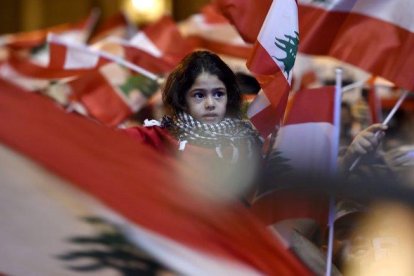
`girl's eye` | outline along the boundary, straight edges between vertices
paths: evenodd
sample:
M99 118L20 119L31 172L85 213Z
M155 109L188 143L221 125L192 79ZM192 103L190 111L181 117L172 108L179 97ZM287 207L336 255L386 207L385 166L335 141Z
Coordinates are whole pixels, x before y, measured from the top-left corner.
M193 94L193 97L196 99L202 99L204 96L204 94L199 92L197 92Z
M214 97L219 98L223 97L224 95L225 97L225 92L221 91L217 91L214 93Z

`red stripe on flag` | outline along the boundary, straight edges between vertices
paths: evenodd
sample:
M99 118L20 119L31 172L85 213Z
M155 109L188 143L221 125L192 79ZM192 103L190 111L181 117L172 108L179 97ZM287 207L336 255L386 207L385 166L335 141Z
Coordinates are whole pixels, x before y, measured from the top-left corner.
M281 107L275 107L271 105L268 105L267 107L261 110L251 117L250 120L263 137L267 137L268 135L272 133L276 126L280 124L281 117L285 110ZM287 94L286 97L283 101L287 102L288 96Z
M292 190L288 191L280 191L280 190L269 192L255 200L251 207L252 212L263 221L266 225L270 225L288 219L310 218L316 220L323 228L325 227L328 215L328 206L326 197L317 196L313 196L301 190Z
M146 35L156 46L163 54L163 58L176 65L180 62L182 58L193 50L189 44L184 38L181 34L176 24L173 19L169 16L164 16L156 22L152 24L147 26L143 31Z
M129 61L155 74L159 74L169 72L173 70L177 63L165 60L163 57L156 57L142 50L132 46L128 46L124 44L122 44L125 54L125 58Z
M53 172L88 192L133 222L170 238L208 253L254 267L268 275L310 275L309 271L273 237L270 232L240 205L227 205L213 204L195 197L194 192L183 188L179 183L184 180L175 178L177 169L182 168L175 159L160 155L125 135L93 123L80 117L65 112L48 99L36 94L30 94L0 79L0 140L36 160ZM202 181L199 176L192 175L187 163L184 169L188 181Z
M327 86L323 87L314 89L310 89L298 91L292 99L295 104L292 104L288 114L286 114L286 118L284 124L285 125L297 124L315 122L324 122L333 123L334 110L334 106L335 86Z
M227 17L233 25L235 25L240 34L246 42L254 43L256 40L262 26L263 22L270 7L273 1L267 0L262 0L258 1L254 0L215 0L214 3L223 14L223 15Z
M299 51L304 53L316 55L329 55L344 61L355 65L375 75L381 76L395 83L399 86L410 90L414 90L414 80L412 76L412 68L414 68L414 55L412 49L414 49L414 33L388 22L383 21L372 17L354 13L336 12L303 5L299 5L299 12L301 39L299 47Z
M65 65L67 51L67 47L63 45L57 44L52 42L52 43L47 44L49 45L49 55L50 59L49 60L49 68L59 69L63 69Z
M279 67L277 66L276 62L269 54L266 50L260 43L261 42L256 41L254 45L253 52L251 58L249 59L247 63L247 67L254 73L260 75L270 75L274 74L278 72L281 72Z

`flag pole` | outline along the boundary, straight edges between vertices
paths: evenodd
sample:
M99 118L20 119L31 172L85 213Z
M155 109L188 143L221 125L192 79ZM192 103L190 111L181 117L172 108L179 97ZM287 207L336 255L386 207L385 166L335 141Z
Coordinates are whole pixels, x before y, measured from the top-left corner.
M404 92L403 92L391 111L390 112L385 119L382 124L384 125L388 125L389 122L392 118L403 102L408 95L409 91L408 90L404 90ZM358 157L352 164L349 169L349 172L353 171L360 161L361 157L362 156L358 156ZM377 132L375 135L377 136L380 132Z
M342 89L342 93L348 92L352 90L353 89L358 88L364 85L371 77L369 77L364 79L363 79L359 81L352 83L343 87Z
M62 41L58 36L53 34L48 34L48 42L52 42L57 44L71 47L77 50L96 55L103 58L110 60L128 68L154 81L159 81L159 77L143 68L136 65L128 61L117 56L101 50L92 49L84 45L66 41Z
M334 128L335 132L334 133L331 157L331 172L334 177L337 172L337 161L339 148L340 122L340 118L341 96L343 91L342 88L342 74L343 70L340 68L335 68L335 75L336 79L335 83L334 112L333 118ZM332 272L333 246L334 240L334 224L336 212L335 203L335 195L330 193L329 202L328 229L328 241L326 261L326 271L325 275L330 276Z

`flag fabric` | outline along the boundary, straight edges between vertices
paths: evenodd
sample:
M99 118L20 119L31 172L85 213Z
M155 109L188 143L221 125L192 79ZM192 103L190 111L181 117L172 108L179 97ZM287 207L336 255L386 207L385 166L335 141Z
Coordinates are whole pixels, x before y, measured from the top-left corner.
M327 175L336 168L337 159L335 155L338 151L337 144L333 140L337 138L336 132L339 130L339 125L334 124L334 117L335 113L341 110L335 110L335 88L330 86L320 88L298 91L293 98L290 108L285 121L278 134L275 144L275 149L280 152L283 157L288 159L290 166L295 169L315 173L322 173Z
M187 182L194 184L194 189L203 184L203 178L191 174L191 164L182 165L175 159L159 155L154 151L123 134L66 112L41 96L28 93L12 85L0 80L0 142L10 147L35 161L46 170L65 180L70 189L79 189L91 196L122 217L128 222L127 232L136 244L145 246L152 255L166 263L180 274L203 275L236 273L240 275L253 275L257 273L269 275L310 275L309 271L290 253L283 247L278 239L274 236L243 207L237 203L213 204L199 193L182 185ZM10 220L2 224L1 228L10 227L9 236L21 232L25 225L19 217L7 216ZM41 266L30 265L31 254L43 255L44 250L34 251L29 249L19 251L28 258L18 260L20 269L27 263L30 267L42 270ZM48 235L48 231L56 229L57 225L53 222L50 230L42 220L29 225L30 229L41 231L43 241ZM74 237L68 241L82 242L86 245L93 240ZM9 270L10 266L1 265L4 273L16 274L16 270ZM4 252L7 258L0 258L0 262L12 260L12 252ZM54 204L45 209L49 213L62 208ZM41 257L56 261L57 255L46 254ZM66 261L85 254L66 255ZM66 198L62 203L69 205L76 204L76 198L72 203ZM95 246L94 256L105 258L105 254L99 254ZM47 192L56 194L56 190L43 189L43 193ZM85 268L91 270L98 266L90 265ZM63 233L70 231L62 224ZM163 252L169 252L168 256L162 256ZM42 181L47 181L46 177L41 177ZM53 237L60 236L55 232ZM55 252L52 247L49 252Z
M86 109L89 116L106 125L111 127L115 127L125 120L126 118L142 108L150 97L157 91L158 87L157 81L138 74L131 74L130 71L114 63L110 63L101 67L97 70L86 73L75 79L66 83L61 83L60 85L68 87L70 91L72 103L81 103Z
M75 43L77 42L63 40L60 36L52 33L48 34L49 58L47 67L53 69L65 70L88 69L96 69L106 63L111 62L106 58L102 57L98 52L94 52L93 48L88 46L85 44Z
M274 147L274 152L279 160L275 168L268 168L272 170L280 169L271 182L261 187L252 205L252 210L267 224L272 225L285 219L300 218L313 218L322 225L326 225L328 208L327 199L319 194L315 195L311 194L312 188L302 185L296 188L296 184L290 182L296 176L305 177L309 183L312 179L321 179L331 175L336 169L338 151L339 127L338 123L334 123L340 109L335 101L335 97L341 97L335 91L335 87L324 87L298 91L293 97L283 125L278 132Z
M0 64L0 78L11 83L13 83L18 86L25 89L27 91L32 91L32 92L41 90L46 89L49 85L49 80L47 80L31 76L28 76L21 72L12 65L9 61ZM34 65L28 62L29 66Z
M272 132L274 128L280 124L283 119L284 113L286 106L293 74L292 70L294 65L299 41L299 37L297 11L297 5L295 0L284 0L282 1L273 1L256 41L253 52L247 63L248 68L257 78L264 92L258 95L258 99L254 101L249 109L248 114L252 122L262 135L266 137Z
M233 25L211 4L210 4L203 7L200 13L191 16L179 24L180 30L183 34L190 42L195 47L209 50L221 55L224 55L245 60L250 56L252 49L252 45L245 43Z
M96 70L100 67L110 62L116 62L124 64L129 63L129 68L134 70L134 64L144 70L136 70L141 73L143 71L152 70L147 72L150 77L157 78L150 72L154 71L156 73L164 72L172 68L172 64L167 64L163 61L137 48L129 42L116 37L109 37L92 45L80 44L61 40L60 37L50 33L48 37L49 49L49 61L48 68L66 71L79 70Z
M261 29L266 16L272 3L272 0L253 1L255 0L216 0L213 2L222 13L225 17L229 19L231 23L235 26L244 40L249 43L254 43Z
M162 54L160 54L158 50L152 51L145 47L146 43L142 44L136 41L129 41L110 37L100 45L99 44L97 48L121 57L128 61L149 71L155 74L166 74L170 72L174 69L177 64L176 62L169 59L164 59Z
M129 42L138 48L143 50L175 66L179 64L184 57L194 49L180 32L178 27L171 16L164 16L155 22L147 26L141 31L131 38Z
M373 74L384 78L407 90L414 90L414 84L412 80L412 69L414 65L414 56L412 52L414 45L414 24L412 20L414 7L414 2L405 0L387 1L376 0L332 1L321 1L299 0L299 12L301 36L299 51L307 54L318 55L328 55L361 68Z

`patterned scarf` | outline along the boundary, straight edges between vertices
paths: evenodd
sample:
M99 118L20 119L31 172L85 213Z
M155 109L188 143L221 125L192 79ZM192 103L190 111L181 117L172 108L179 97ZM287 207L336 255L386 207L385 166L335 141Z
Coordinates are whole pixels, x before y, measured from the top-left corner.
M221 150L223 147L230 146L233 148L232 162L237 161L240 147L246 147L249 156L253 155L253 151L258 151L262 143L258 134L251 126L249 122L234 118L224 118L221 122L214 124L209 124L203 123L195 119L191 115L182 112L173 117L166 116L162 119L161 126L167 128L180 142L180 150L184 150L185 143L193 144L210 148L215 148L218 156L223 159L223 156Z

